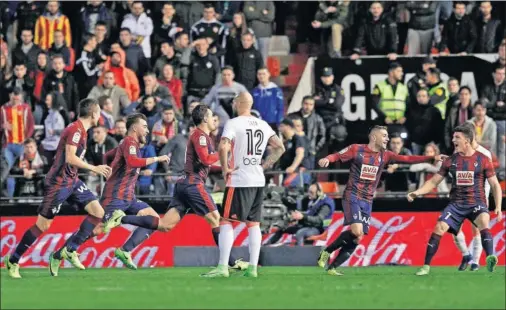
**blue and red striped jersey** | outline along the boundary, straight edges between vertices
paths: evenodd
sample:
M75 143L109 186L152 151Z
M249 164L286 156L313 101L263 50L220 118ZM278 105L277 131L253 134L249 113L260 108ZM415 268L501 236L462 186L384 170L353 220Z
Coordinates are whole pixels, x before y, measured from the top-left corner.
M491 161L482 153L475 151L473 155L469 156L464 156L458 153L453 154L444 161L438 173L444 177L450 175L452 178L452 184L450 194L450 201L466 206L473 207L480 205L487 206L487 201L485 191L485 180L494 176L495 172Z
M185 173L185 178L181 179L180 182L187 182L191 184L203 183L206 181L211 165L219 160L219 154L215 153L214 144L211 137L199 128L196 128L190 137L187 145L185 163L184 169Z

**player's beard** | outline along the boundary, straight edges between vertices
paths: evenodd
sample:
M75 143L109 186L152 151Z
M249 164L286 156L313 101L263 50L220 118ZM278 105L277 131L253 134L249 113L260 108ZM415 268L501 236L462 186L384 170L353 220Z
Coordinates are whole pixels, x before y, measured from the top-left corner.
M139 142L142 144L146 144L146 136L139 136Z

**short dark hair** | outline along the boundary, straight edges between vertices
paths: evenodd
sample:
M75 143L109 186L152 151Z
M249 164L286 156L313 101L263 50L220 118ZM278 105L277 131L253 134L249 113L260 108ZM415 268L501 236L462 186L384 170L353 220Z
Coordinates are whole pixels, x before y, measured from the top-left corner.
M98 26L102 26L106 27L107 30L107 23L103 21L97 21L95 24L95 28Z
M192 114L192 119L196 126L200 125L203 122L208 110L210 109L207 105L203 104L199 104L193 109Z
M120 32L126 31L131 34L131 30L129 28L123 27L122 27L119 32L122 33Z
M460 85L460 80L459 82L458 78L451 76L450 78L449 76L448 83L451 81L457 81Z
M204 8L204 9L208 9L211 8L215 9L214 5L213 4L208 2L209 3L205 3Z
M378 125L374 125L374 126L370 128L369 133L370 134L375 131L380 130L387 130L388 132L388 128L385 126Z
M398 68L402 68L402 65L400 63L396 62L393 62L389 64L388 70L389 72Z
M482 106L485 110L487 107L488 103L488 99L486 98L481 98L477 100L474 105L473 108L476 108L478 106Z
M20 33L25 32L23 31L28 31L33 34L34 32L34 30L30 28L23 28Z
M438 79L441 79L441 72L438 68L432 67L433 68L429 68L428 71L431 74L436 75Z
M302 102L305 102L307 100L314 100L314 97L311 95L307 95L303 97Z
M495 72L499 70L505 70L506 68L506 66L500 63L499 63L495 66L494 71Z
M171 105L164 105L162 111L162 113L166 111L174 111L174 107Z
M116 124L121 122L126 123L126 120L124 118L120 118L116 120L115 123Z
M222 72L226 70L229 70L233 72L234 74L234 68L232 66L228 65L227 65L223 67L221 71Z
M151 71L148 71L144 73L143 77L150 76L155 77L156 79L156 75L155 73Z
M90 98L85 98L79 102L78 107L79 114L77 115L80 117L90 117L93 111L92 110L94 106L99 106L98 100Z
M53 60L59 58L61 58L64 62L65 60L62 54L58 53L53 55L52 54L51 60Z
M28 144L32 143L36 144L36 140L34 138L30 137L31 138L27 138L23 143L24 145L28 145Z
M468 90L471 95L472 93L472 91L470 87L466 86L461 86L459 90L459 94L462 90Z
M145 121L147 121L147 119L145 115L141 113L133 113L135 114L128 115L126 121L126 126L128 131L131 127L131 126L135 124L141 119Z
M473 142L474 133L473 130L466 126L460 125L461 126L457 126L454 130L454 133L459 132L463 134L465 138L469 140L471 142Z
M284 118L281 122L281 124L288 126L292 128L294 128L294 126L293 121L289 118Z
M106 95L103 95L101 96L97 99L100 107L102 110L107 100L111 98L110 97Z
M424 87L425 88L421 88L416 92L418 93L422 91L424 91L428 93L429 93L429 89Z
M402 138L400 134L401 133L395 132L393 132L390 136L390 140L396 138L400 138L402 141Z
M83 39L84 44L86 44L91 40L95 38L95 35L91 33L86 33L84 36L84 41Z
M455 1L453 4L453 6L455 9L457 5L462 5L466 6L467 5L466 2L462 1Z
M144 5L142 1L133 1L132 3L132 7L134 4L142 4L144 8Z

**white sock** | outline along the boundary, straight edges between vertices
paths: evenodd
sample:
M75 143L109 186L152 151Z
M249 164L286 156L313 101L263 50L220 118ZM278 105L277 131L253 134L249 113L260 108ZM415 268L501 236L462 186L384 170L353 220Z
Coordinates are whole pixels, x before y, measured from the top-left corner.
M465 256L469 254L469 252L466 243L465 236L463 232L461 231L455 236L454 234L454 241L457 247L464 257Z
M250 265L257 267L259 259L262 237L259 225L255 225L248 228L249 236L249 247L250 261Z
M228 266L228 263L234 240L234 233L232 225L227 223L220 226L219 243L220 256L219 261L219 265Z
M473 259L473 263L475 263L479 265L479 263L481 256L483 248L482 245L481 237L479 234L478 236L474 236L473 241L472 251Z

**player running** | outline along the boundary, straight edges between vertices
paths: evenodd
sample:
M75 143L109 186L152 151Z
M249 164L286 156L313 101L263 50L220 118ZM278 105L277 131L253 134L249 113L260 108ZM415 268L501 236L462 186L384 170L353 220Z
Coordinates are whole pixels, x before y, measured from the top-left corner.
M104 212L96 197L78 177L78 169L85 169L108 178L111 172L111 168L105 165L94 166L86 163L83 159L86 151L88 129L97 125L101 113L98 101L91 99L84 99L79 104L79 118L63 130L53 163L44 181L44 198L37 211L38 215L36 223L24 233L12 256L6 256L4 260L10 277L15 278L21 278L19 271L19 260L22 256L44 231L49 229L54 218L59 212L62 205L66 200L69 204L75 204L88 212L88 216L84 219L78 231L67 240L62 250L57 253L57 260L67 259L74 267L82 270L86 269L79 260L76 249L91 236L96 226L101 222Z
M206 277L229 277L229 272L227 264L234 243L234 232L231 221L246 222L249 234L249 248L250 260L249 265L244 275L250 277L257 277L257 267L259 259L262 237L260 229L261 211L265 178L263 170L272 166L281 156L285 150L283 143L272 129L266 122L251 115L251 110L253 103L253 98L248 92L242 92L234 100L234 109L238 112L238 117L228 121L224 129L219 147L219 154L223 175L227 181L224 204L220 209L221 221L219 239L220 256L218 266L209 272L201 276ZM272 147L271 153L261 165L263 155L268 145ZM229 161L229 152L232 153Z
M430 271L430 263L438 248L441 237L448 231L454 234L458 232L464 220L468 219L476 225L480 231L481 240L487 256L486 260L488 271L493 272L497 263L497 258L493 253L493 239L489 229L490 216L488 210L484 187L486 178L491 186L496 206L494 212L497 216L498 222L502 220L501 206L502 198L502 192L490 159L472 147L473 139L473 131L467 127L459 126L455 128L452 142L454 143L456 153L444 161L438 173L417 190L408 194L408 200L412 201L419 196L429 193L448 175L452 175L452 188L450 194L450 203L443 211L429 239L423 267L415 274L419 276L428 275Z
M349 225L351 230L343 231L337 239L320 253L318 264L322 268L326 266L332 253L338 249L341 249L337 257L327 269L328 274L336 276L344 275L336 269L351 256L365 234L368 234L372 205L372 200L384 167L393 162L413 164L441 160L442 155L430 156L402 156L386 150L389 139L386 127L382 126L374 126L369 133L369 141L368 145L354 144L342 150L338 153L329 155L318 162L321 167L327 167L329 163L339 161L343 162L352 161L349 180L346 186L342 202L345 220L344 225Z

